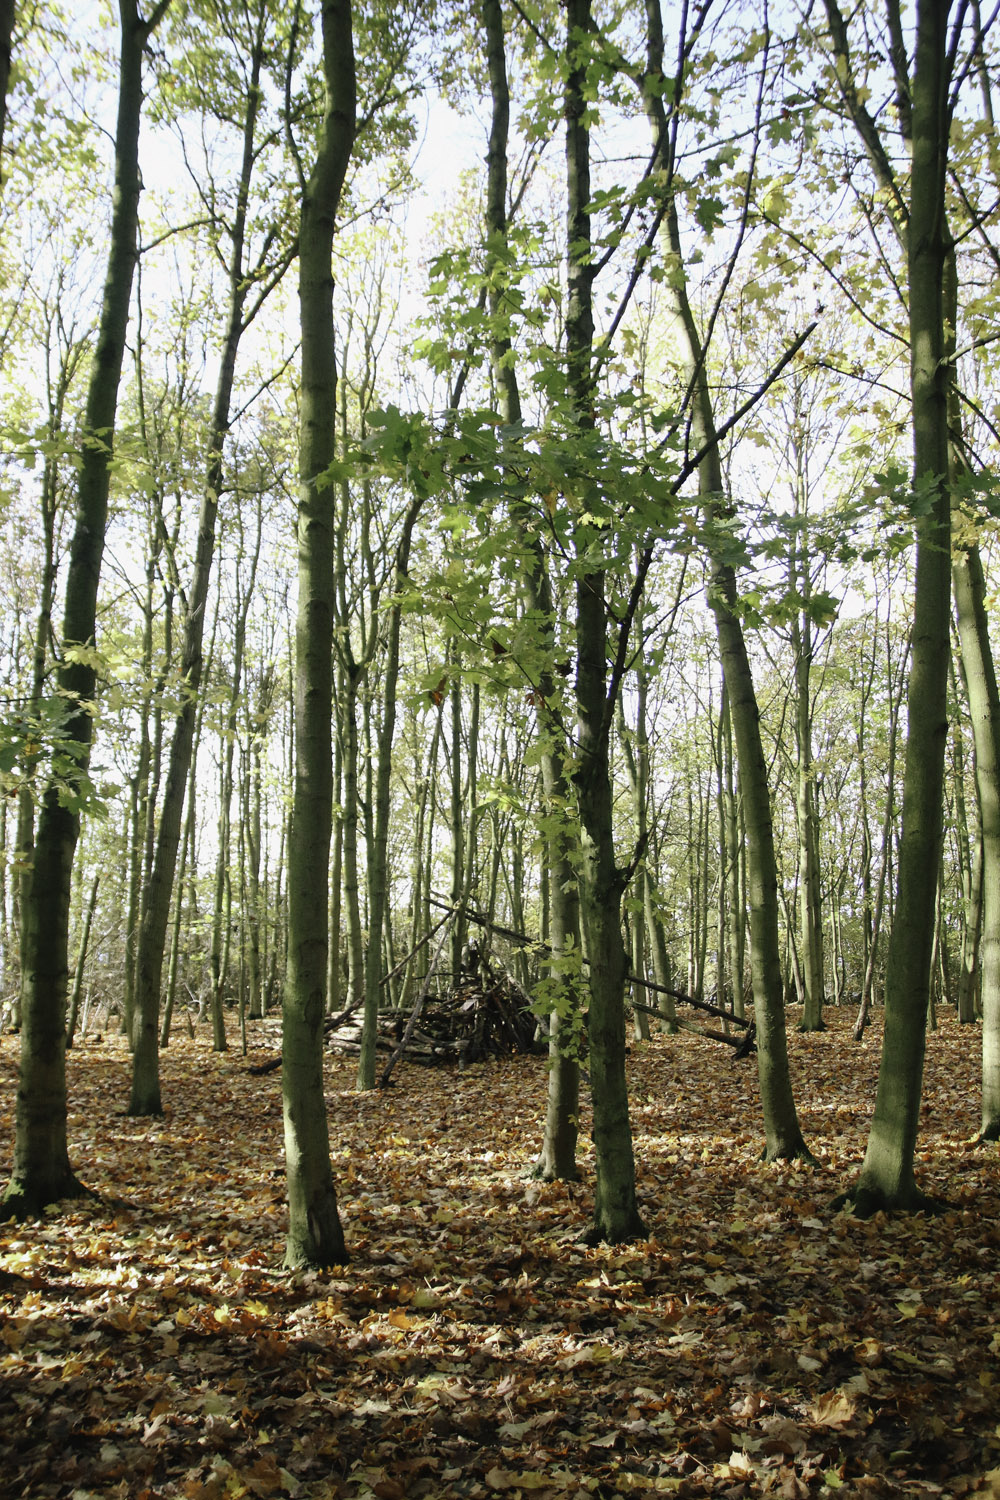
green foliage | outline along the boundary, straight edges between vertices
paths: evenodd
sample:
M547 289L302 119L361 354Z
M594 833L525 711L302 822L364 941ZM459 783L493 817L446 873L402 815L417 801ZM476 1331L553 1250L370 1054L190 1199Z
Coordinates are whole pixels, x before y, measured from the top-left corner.
M117 789L109 784L98 785L99 767L87 765L87 747L71 733L71 721L78 711L75 701L67 694L56 693L42 698L34 707L0 717L0 795L14 797L27 789L34 797L54 789L61 805L78 815L106 818L109 804ZM85 706L83 712L92 712L92 706Z

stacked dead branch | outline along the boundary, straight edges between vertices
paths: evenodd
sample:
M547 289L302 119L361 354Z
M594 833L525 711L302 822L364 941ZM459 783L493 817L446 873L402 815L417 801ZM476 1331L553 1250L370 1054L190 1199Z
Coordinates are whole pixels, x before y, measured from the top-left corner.
M405 1057L407 1061L431 1065L457 1061L461 1068L489 1056L505 1056L532 1050L536 1028L535 1017L526 1010L521 997L502 980L495 982L465 982L444 996L424 994L418 1010L416 1006L408 1013L381 1009L378 1020L377 1049L389 1056L379 1082L384 1088L398 1059ZM338 1051L355 1054L360 1051L361 1031L360 1018L352 1015L328 1034L328 1045Z

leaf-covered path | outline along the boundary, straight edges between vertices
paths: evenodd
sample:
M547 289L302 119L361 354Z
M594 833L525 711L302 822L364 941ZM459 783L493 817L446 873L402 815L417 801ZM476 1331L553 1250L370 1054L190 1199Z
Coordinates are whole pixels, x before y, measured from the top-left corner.
M0 1266L0 1495L100 1497L414 1497L950 1495L999 1492L989 1472L1000 1467L999 1199L996 1149L970 1145L978 1121L977 1032L946 1022L930 1039L920 1180L952 1206L939 1217L860 1222L827 1206L859 1165L878 1061L879 1035L854 1045L847 1016L832 1014L829 1032L792 1038L797 1096L818 1167L761 1165L755 1067L688 1033L632 1048L633 1118L649 1242L617 1249L583 1247L590 1200L588 1158L579 1186L541 1185L523 1175L537 1149L545 1086L544 1061L518 1058L458 1072L400 1066L394 1090L362 1096L353 1091L354 1061L328 1061L331 1137L352 1263L333 1277L281 1273L284 1222L279 1075L250 1076L247 1063L274 1055L275 1029L258 1029L251 1057L209 1052L206 1039L174 1042L164 1057L164 1120L125 1119L129 1061L121 1038L84 1041L69 1059L73 1164L101 1197L34 1226L4 1225ZM18 1042L0 1041L0 1127L11 1142Z

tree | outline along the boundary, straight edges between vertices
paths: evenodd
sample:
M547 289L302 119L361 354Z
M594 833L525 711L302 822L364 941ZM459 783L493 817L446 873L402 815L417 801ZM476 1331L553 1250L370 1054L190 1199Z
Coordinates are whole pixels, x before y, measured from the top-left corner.
M136 256L140 180L138 143L142 104L142 65L148 43L171 0L160 0L144 21L134 0L120 0L121 45L117 125L115 139L115 188L104 293L85 412L74 530L66 582L58 686L68 705L60 752L71 761L71 793L50 782L43 795L31 874L22 909L22 1035L14 1166L2 1203L6 1213L27 1216L39 1213L48 1203L83 1192L69 1161L66 1126L65 1025L67 995L70 887L81 813L90 796L87 780L97 676L95 642L97 597L106 528L117 405Z
M736 748L747 841L747 893L749 898L751 962L758 1041L758 1064L768 1160L808 1155L795 1108L788 1063L778 924L777 872L767 771L760 732L760 717L739 606L735 569L726 552L725 526L728 519L719 442L712 401L706 348L699 334L688 295L677 205L671 192L664 215L670 265L669 284L674 303L684 375L692 400L691 428L696 454L699 495L704 503L710 560L709 602L715 621ZM658 158L670 166L673 150L664 103L663 36L660 0L647 0L647 64L643 79L643 95Z
M299 235L299 297L301 328L301 401L298 510L299 584L295 646L296 752L291 837L288 860L289 956L283 1008L282 1087L289 1214L285 1264L327 1266L344 1262L346 1252L330 1162L328 1126L323 1090L322 1028L326 993L328 928L328 870L332 812L332 708L333 524L337 367L333 317L331 260L337 216L356 131L356 81L351 0L323 0L321 10L324 105L315 158L308 181L301 176L302 202Z
M914 522L917 549L911 665L907 696L908 721L903 782L903 805L896 906L887 959L884 1038L874 1113L861 1175L849 1194L859 1212L870 1213L882 1208L922 1209L928 1201L915 1182L914 1157L919 1118L941 842L949 635L951 499L948 417L948 373L944 293L948 248L945 191L951 102L948 97L964 6L958 7L955 38L949 48L947 7L930 0L918 0L913 73L909 80L896 66L904 129L908 127L911 167L906 233L912 410ZM826 0L832 31L843 36L843 21L835 0Z
M260 231L258 246L253 245L252 184L262 154L275 132L260 138L261 116L265 100L266 65L277 49L270 0L256 0L256 9L244 8L245 34L230 35L228 16L211 5L212 16L223 28L222 55L201 57L199 88L218 118L229 118L234 92L242 104L238 124L240 160L230 218L210 224L215 250L226 275L227 313L222 338L222 354L209 426L193 575L185 600L181 648L182 695L169 746L163 796L152 867L144 890L136 962L136 1010L130 1114L144 1116L162 1113L158 1055L160 994L170 906L179 850L186 787L189 777L203 663L203 639L214 553L219 501L224 487L226 442L231 422L239 344L291 262L293 250L288 236L271 225ZM201 36L187 36L188 48L204 47ZM225 195L213 191L208 202L216 205Z
M572 774L580 822L579 879L589 978L589 1053L593 1107L596 1177L593 1238L615 1244L647 1234L638 1209L626 1079L624 997L627 969L621 906L626 877L615 858L610 746L618 682L608 682L609 641L605 570L597 560L603 550L592 520L584 514L575 524L576 753ZM593 303L594 265L591 248L590 133L587 118L587 61L592 23L590 0L567 0L565 109L567 209L567 293L566 314L567 398L570 422L578 437L582 457L588 452L588 435L594 432Z
M549 1023L549 1078L545 1129L537 1170L544 1179L572 1179L577 1176L576 1153L578 1132L580 1011L579 992L580 920L577 876L572 857L571 792L565 764L565 729L558 707L554 663L555 609L546 555L526 507L513 507L524 557L523 580L526 607L541 634L541 669L532 690L537 709L543 795L542 824L550 901L548 941L551 958ZM501 418L513 430L523 419L503 268L510 255L508 228L508 139L510 106L501 0L483 0L482 10L492 110L487 167L486 217L491 359Z

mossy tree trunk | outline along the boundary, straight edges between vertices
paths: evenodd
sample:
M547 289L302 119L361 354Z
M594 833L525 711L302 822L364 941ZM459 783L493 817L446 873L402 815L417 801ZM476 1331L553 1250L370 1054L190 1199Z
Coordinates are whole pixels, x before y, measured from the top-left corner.
M764 1156L769 1160L808 1156L797 1117L789 1072L779 931L778 885L769 785L760 728L760 717L746 641L739 613L735 570L719 552L710 556L709 603L714 616L734 738L746 835L747 861L746 887L749 910L750 953L759 1076L765 1135ZM719 517L726 503L706 356L689 301L676 205L670 200L664 218L669 258L668 284L673 296L685 375L692 394L691 430L696 451L705 455L698 469L699 490L709 522ZM669 160L668 128L664 104L663 42L660 0L647 0L647 70L644 82L645 103L657 149Z
M104 292L83 424L75 521L67 572L58 687L68 706L64 743L65 779L79 786L79 798L64 795L51 783L42 797L30 881L22 904L22 1029L13 1172L2 1202L2 1215L24 1217L40 1213L49 1203L84 1192L70 1164L68 1151L65 1046L71 880L90 755L96 682L95 645L97 598L105 540L118 398L137 253L138 208L141 189L138 152L142 99L142 64L147 43L170 3L162 0L143 21L134 0L120 0L121 47L115 149L115 186Z
M538 719L548 888L551 894L548 939L550 951L549 1071L544 1135L536 1171L545 1180L576 1179L581 1036L579 895L572 860L572 793L566 774L563 725L559 722L553 661L555 612L547 560L530 516L523 515L520 536L525 555L523 583L527 608L538 621L541 666L535 691ZM506 322L503 280L504 251L507 241L507 168L509 97L501 0L483 0L482 9L491 92L492 110L488 157L486 228L492 250L488 260L491 355L501 417L511 426L521 421L522 409L510 328Z
M592 524L580 519L573 535L577 555L575 592L577 749L573 779L580 820L579 881L589 979L589 1049L596 1175L592 1241L614 1244L645 1236L648 1232L639 1214L625 1066L626 1047L624 1002L627 968L621 909L625 878L615 861L610 745L615 703L609 696L606 574L591 561L599 549ZM569 402L577 428L584 438L593 427L593 268L591 252L590 146L585 55L592 24L590 0L567 0L565 109L567 188L567 287L566 336Z
M356 88L351 0L323 0L321 13L325 103L314 165L303 192L299 240L299 288L301 327L301 411L298 514L298 599L295 652L295 767L291 833L288 855L288 965L283 1010L282 1087L289 1218L285 1265L326 1267L346 1261L346 1251L330 1161L328 1125L323 1087L323 1040L328 944L328 888L332 806L332 627L334 611L335 427L337 374L331 261L336 219L356 129Z
M884 1037L874 1113L861 1174L851 1194L859 1211L924 1207L927 1201L914 1180L914 1157L919 1121L941 845L949 648L951 510L944 285L948 250L944 200L949 128L947 8L931 0L920 0L917 11L915 67L912 82L912 163L907 231L914 484L920 503L915 521L917 548L911 664L907 700L908 723L904 765L902 827L897 876L897 896L887 958Z

